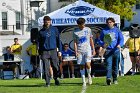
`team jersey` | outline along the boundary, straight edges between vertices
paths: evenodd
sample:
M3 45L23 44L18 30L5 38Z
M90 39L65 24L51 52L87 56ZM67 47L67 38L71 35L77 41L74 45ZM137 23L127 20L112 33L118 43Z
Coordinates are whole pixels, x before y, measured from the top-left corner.
M86 51L91 50L90 41L90 37L92 37L91 29L88 27L84 27L82 30L78 28L77 30L76 28L73 34L73 37L75 41L76 39L77 47L79 52L88 52Z

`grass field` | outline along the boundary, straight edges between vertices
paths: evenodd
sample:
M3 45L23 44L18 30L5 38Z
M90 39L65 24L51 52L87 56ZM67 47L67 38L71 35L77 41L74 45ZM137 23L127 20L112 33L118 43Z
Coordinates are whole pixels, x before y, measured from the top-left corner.
M44 87L44 80L37 79L21 80L0 80L0 93L81 93L82 89L82 87L81 78L76 78L74 79L66 79L60 80L61 84L60 86L55 86L54 84L54 80L51 81L51 86L49 87ZM93 84L89 86L87 86L86 91L85 93L140 93L140 75L136 75L134 76L129 76L119 77L118 80L119 84L118 85L114 85L112 84L111 86L107 86L105 82L105 77L99 78L93 78Z

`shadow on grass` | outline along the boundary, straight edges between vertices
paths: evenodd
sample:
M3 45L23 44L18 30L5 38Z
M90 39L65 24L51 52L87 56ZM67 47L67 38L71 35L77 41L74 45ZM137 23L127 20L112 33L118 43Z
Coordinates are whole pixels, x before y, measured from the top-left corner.
M0 85L0 87L41 87L43 85Z
M0 85L0 87L45 87L45 83L38 83L40 84L28 85ZM68 83L64 82L66 83L62 82L62 84L61 82L59 86L82 86L82 83L78 82L80 83ZM93 83L92 86L108 86L106 84L102 83ZM57 86L53 83L51 83L51 86Z
M109 86L107 84L103 83L96 83L93 85L98 86Z
M61 86L82 86L82 83L61 83L60 87ZM104 83L93 83L92 86L108 86ZM88 85L88 84L87 83L87 85Z
M60 87L61 86L77 86L81 85L82 87L82 83L61 83Z

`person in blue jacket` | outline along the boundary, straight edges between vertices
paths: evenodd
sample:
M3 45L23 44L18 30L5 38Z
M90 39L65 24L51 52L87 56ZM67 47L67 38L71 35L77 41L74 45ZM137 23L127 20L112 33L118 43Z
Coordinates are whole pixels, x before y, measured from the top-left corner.
M61 52L58 52L62 50L61 41L60 42L59 32L57 28L52 26L51 23L51 18L48 16L44 16L44 20L43 18L44 23L43 27L39 32L38 40L39 48L39 53L43 62L44 75L46 83L46 87L49 87L50 85L50 81L51 77L50 72L50 63L53 69L54 74L53 76L55 77L53 77L55 81L55 85L59 85L60 84L58 78L57 80L59 73L58 74L59 70L59 61L58 57L61 56Z
M114 18L109 18L106 20L107 26L105 29L104 28L100 35L100 41L101 39L100 43L102 47L102 48L106 50L104 55L106 64L107 68L106 66L107 71L106 80L107 85L111 85L111 79L113 76L113 82L114 84L118 84L117 79L118 69L118 65L120 58L120 49L122 45L123 47L124 42L124 38L121 32L118 28L113 25L115 25L115 21Z

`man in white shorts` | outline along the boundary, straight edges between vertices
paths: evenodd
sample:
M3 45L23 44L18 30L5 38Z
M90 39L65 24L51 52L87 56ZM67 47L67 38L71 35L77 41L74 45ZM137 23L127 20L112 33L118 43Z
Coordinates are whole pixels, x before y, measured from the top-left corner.
M91 86L92 82L91 75L90 76L91 72L91 59L92 55L95 55L94 44L92 37L93 37L92 34L91 29L89 27L85 27L85 19L83 18L79 18L77 21L78 27L80 28L75 29L74 34L73 32L74 41L74 45L75 53L77 57L77 64L81 65L80 66L80 71L83 83L83 86L86 86L85 73L85 65L86 63L86 67L88 76L88 82Z

